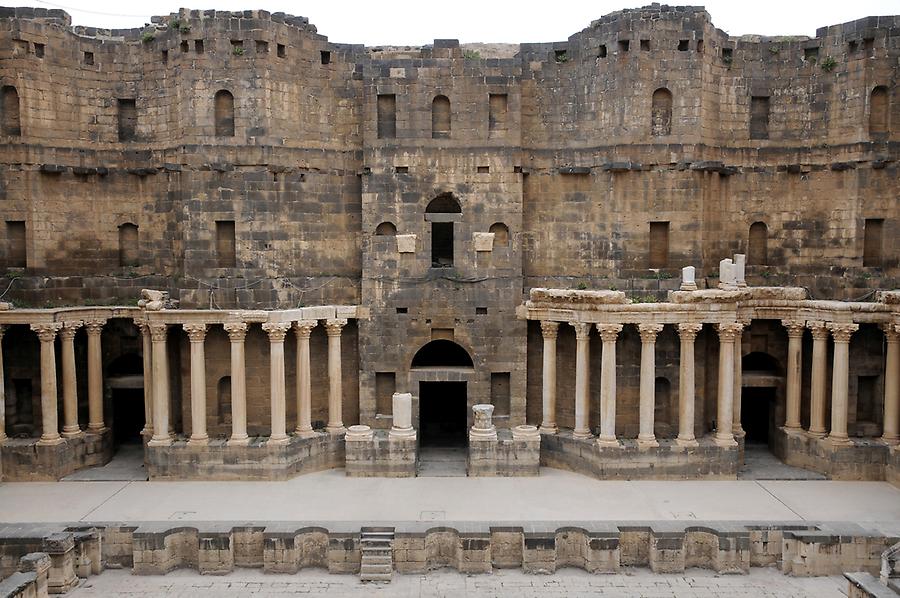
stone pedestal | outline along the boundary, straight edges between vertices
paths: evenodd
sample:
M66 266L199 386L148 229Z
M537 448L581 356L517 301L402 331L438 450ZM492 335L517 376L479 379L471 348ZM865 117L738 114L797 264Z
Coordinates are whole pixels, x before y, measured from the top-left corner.
M470 437L467 464L468 476L508 477L539 476L540 462L540 448L543 436L535 425L522 425L509 430L505 429L499 430L494 429L494 436Z
M78 581L75 571L75 562L74 539L72 533L53 533L43 539L42 551L49 555L51 562L49 573L48 590L50 594L64 594L76 586Z
M392 396L392 419L393 423L389 433L389 439L416 439L416 432L412 425L412 395L409 393L394 393Z
M417 445L414 429L411 436L391 436L389 432L378 430L374 431L368 426L350 426L345 435L345 472L348 477L416 477Z
M472 427L469 432L470 443L473 440L497 440L497 432L496 428L492 423L492 414L495 406L488 404L479 404L473 406L474 418L474 422Z

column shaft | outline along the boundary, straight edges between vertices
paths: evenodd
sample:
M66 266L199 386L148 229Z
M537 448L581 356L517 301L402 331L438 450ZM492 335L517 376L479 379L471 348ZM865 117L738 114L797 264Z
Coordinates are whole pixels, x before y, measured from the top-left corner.
M243 322L224 323L224 328L229 336L231 347L231 399L232 421L232 433L229 443L236 445L247 445L249 440L247 429L246 388L245 353L245 341L248 324Z
M732 432L736 438L743 438L745 435L741 422L742 412L742 336L743 328L735 334L733 362L734 364L733 391ZM741 322L737 322L740 326L745 327L747 323Z
M782 323L788 331L787 377L786 384L786 413L785 430L799 430L801 426L801 396L802 338L805 325L801 322L786 321Z
M602 343L601 365L600 412L600 434L597 442L602 446L619 446L616 437L616 345L617 337L622 328L621 324L598 325Z
M850 442L847 433L848 410L849 370L849 344L851 335L859 328L857 324L841 324L833 323L828 326L832 333L834 341L834 357L832 383L831 430L828 439L834 443L845 444Z
M559 323L552 321L541 321L540 325L542 330L543 342L542 400L543 406L543 419L540 429L541 433L552 434L559 432L556 420L556 389L557 367L556 342Z
M270 382L271 422L270 443L287 443L289 438L286 432L286 400L285 377L284 348L284 340L287 332L291 326L290 322L266 323L261 326L268 333L270 342Z
M167 338L167 325L162 323L150 323L152 354L152 369L154 404L154 433L147 446L162 446L171 444L172 438L169 429L169 410L170 394L166 338Z
M678 444L684 446L696 446L697 442L694 435L695 415L695 358L694 351L696 335L702 330L702 323L683 323L678 326L680 341L679 402L679 431L677 439Z
M897 444L900 440L900 325L891 324L884 327L887 345L885 377L885 385L883 431L882 440L888 444Z
M807 326L810 328L813 339L812 362L812 370L810 390L810 420L809 433L814 436L825 437L825 401L827 362L827 350L828 330L823 322L807 322Z
M341 353L341 331L348 321L344 319L331 319L326 321L325 327L328 339L328 367L329 389L329 399L328 422L326 428L329 433L341 434L346 431L342 421L342 376Z
M736 336L742 328L742 324L732 323L726 323L718 325L718 331L720 343L719 357L717 420L715 442L720 446L732 446L736 444L733 432L733 401L734 379L734 344Z
M293 324L297 340L296 366L297 422L296 433L301 436L309 437L314 435L311 423L311 395L310 362L310 337L313 329L317 324L317 320L299 321Z
M191 434L188 444L204 444L208 443L207 422L207 393L205 369L205 338L208 326L204 323L182 324L188 336L190 345Z
M88 433L102 433L106 429L104 420L103 407L102 351L101 342L101 335L105 320L86 320L84 324L88 338L88 400L89 406Z
M638 326L641 339L641 352L639 398L639 434L637 439L639 446L647 447L658 446L655 437L654 427L655 405L655 343L657 334L662 330L663 324L642 324Z
M153 415L152 384L152 358L151 360L152 347L151 336L149 326L145 323L141 323L139 327L141 331L142 339L143 380L145 425L141 433L145 436L152 435L153 430L152 419Z
M82 432L78 422L77 389L74 343L74 339L77 329L81 327L82 322L65 322L59 333L62 356L63 410L63 428L62 437L78 437Z
M4 326L0 324L0 443L2 443L6 440L7 436L5 432L5 385L2 342L4 333Z
M54 445L63 442L58 430L56 362L54 340L61 327L59 323L32 325L31 329L37 333L40 341L42 433L38 445Z
M573 432L573 437L583 439L592 437L588 417L589 411L589 381L590 377L589 366L589 338L591 323L571 322L576 334L576 367L575 390L575 426Z

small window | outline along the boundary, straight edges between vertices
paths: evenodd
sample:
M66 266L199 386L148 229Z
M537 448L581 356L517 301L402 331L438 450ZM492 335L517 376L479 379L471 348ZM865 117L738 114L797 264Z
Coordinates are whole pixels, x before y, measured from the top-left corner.
M555 62L560 63L566 62L568 59L567 50L554 50L554 58Z
M269 45L267 41L262 40L258 40L255 42L256 52L258 54L267 54L269 50Z
M45 45L42 43L34 43L34 53L37 58L43 58L45 51Z
M606 58L607 56L607 49L606 45L600 45L598 51L598 58Z
M237 55L241 55L244 51L244 44L243 40L231 40L232 54Z
M398 174L408 174L409 172L409 167L407 166L396 166L395 169L395 173Z
M396 138L396 98L395 94L379 94L377 97L377 138Z
M864 240L863 263L864 267L881 267L883 258L883 231L884 219L866 219L864 223Z
M491 225L489 229L489 232L494 234L493 245L495 249L499 247L508 247L509 243L509 228L503 223L498 222Z
M507 132L507 107L508 101L507 94L489 94L489 137L501 138L505 136Z
M183 53L188 53L190 49L190 44L188 40L182 40L180 43L180 51Z
M452 267L454 259L453 254L454 239L453 230L453 222L432 222L432 267L439 268Z
M0 101L2 112L0 115L0 126L4 135L11 136L18 136L21 134L20 117L20 106L19 97L16 88L12 86L3 86L0 90Z
M94 54L93 52L85 51L83 54L83 63L86 65L94 65Z
M119 226L119 265L123 267L136 266L139 264L139 247L138 226L132 223L126 223Z
M236 265L236 248L235 225L235 221L215 221L216 243L216 263L218 268L234 268Z
M488 313L488 308L486 307L476 307L476 315L487 315Z
M118 99L118 137L119 141L130 141L135 139L137 122L136 103L135 99Z
M748 265L756 265L763 266L768 265L767 256L767 250L768 232L767 225L763 222L755 222L750 227L747 260Z
M671 134L672 112L672 107L673 101L671 92L665 88L655 90L652 96L651 133L654 136L665 136Z
M480 174L485 174L490 173L490 167L488 166L477 166L476 168L476 172Z
M392 415L392 399L393 395L396 391L396 374L393 372L376 372L375 377L376 411L377 414L388 415Z
M168 50L162 50L161 53L161 61L163 64L167 64L169 59L169 54Z
M202 39L194 40L194 44L195 52L198 54L203 54L204 52L204 42Z
M285 58L286 56L286 46L283 44L278 43L276 48L277 50L277 57L280 58Z
M649 268L654 269L668 267L669 251L669 222L650 222Z
M322 65L326 65L330 64L331 56L331 52L329 51L321 51L320 54L321 63Z
M876 86L871 93L870 99L869 132L871 136L877 136L885 134L889 132L889 98L887 86Z
M510 413L510 398L511 394L510 387L510 373L506 372L495 373L491 373L491 403L494 407L494 416L508 416Z
M848 42L848 53L852 54L857 52L859 44L857 40L853 40Z
M406 307L396 307L396 313L399 314L407 314L408 312L408 308Z
M451 129L451 105L449 99L445 96L439 95L434 98L432 105L432 138L449 138Z
M626 39L624 40L618 40L618 48L620 52L627 52L629 51L630 41Z
M376 227L375 234L377 236L396 236L396 227L391 221L386 221L381 223Z
M721 48L721 57L723 62L727 64L731 64L733 60L733 48Z
M220 90L215 95L214 105L215 115L215 135L218 137L233 137L235 133L234 102L234 97L228 90Z
M817 47L810 48L804 48L804 60L808 62L816 62L818 58L819 48Z
M755 96L751 98L749 131L750 129L750 139L769 139L769 133L770 97Z
M648 39L643 39L641 40L640 41L640 47L641 51L650 51L650 40Z
M702 39L698 39L696 45L696 49L697 53L701 53L702 54L704 50L704 40Z
M26 225L24 221L6 221L7 248L7 267L16 268L25 268L27 264L26 237Z
M677 47L678 51L685 52L689 50L689 40L679 40L678 45Z

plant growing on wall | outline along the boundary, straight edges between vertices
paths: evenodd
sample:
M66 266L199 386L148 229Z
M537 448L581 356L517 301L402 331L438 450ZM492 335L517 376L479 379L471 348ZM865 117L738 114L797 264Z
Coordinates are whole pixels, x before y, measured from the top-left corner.
M830 55L821 60L820 67L824 72L831 72L836 67L837 63L833 57Z
M236 56L241 56L245 53L243 47L238 46L234 46L232 50L232 54Z
M147 43L152 42L155 38L155 32L151 31L152 30L147 30L142 33L141 39L142 43Z

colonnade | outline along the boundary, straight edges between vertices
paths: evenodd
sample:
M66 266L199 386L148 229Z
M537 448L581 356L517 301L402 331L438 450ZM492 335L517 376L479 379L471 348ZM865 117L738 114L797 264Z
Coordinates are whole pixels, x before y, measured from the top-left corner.
M789 334L786 385L786 420L784 426L787 430L800 430L802 338L805 329L809 327L813 339L810 434L838 444L848 444L849 341L859 325L852 323L784 320L783 324ZM596 327L602 340L600 383L600 431L597 441L600 446L618 446L615 429L616 411L616 341L624 325L616 323L596 324L574 321L567 323L574 328L576 340L575 413L573 437L583 439L593 438L589 425L589 338L592 327ZM735 446L735 437L743 434L740 423L741 365L741 334L750 321L737 320L715 324L719 341L716 428L713 439L718 446ZM698 322L675 323L680 339L678 445L695 447L695 376L694 343L704 324ZM638 445L646 447L658 446L654 431L655 393L655 341L665 324L650 322L637 324L641 342ZM884 324L887 349L886 359L883 440L891 445L900 441L900 324ZM542 433L558 433L556 384L557 374L556 344L560 322L541 319L540 324L543 339L542 418ZM834 339L830 432L826 433L827 341L830 335Z
M296 364L296 389L298 421L294 433L302 438L315 435L311 423L311 385L309 341L314 328L320 323L316 319L283 322L265 322L260 325L268 336L270 347L270 384L271 418L269 444L281 444L289 442L286 419L286 387L284 342L288 333L293 330L297 341ZM149 446L163 446L172 443L169 408L171 395L166 348L166 341L170 327L179 325L150 321L140 323L145 345L145 388L153 411L147 427L152 431ZM222 324L230 342L231 409L232 429L227 443L238 446L248 444L245 345L246 336L251 323L236 321ZM190 399L191 433L188 444L204 444L208 442L206 407L205 340L210 323L199 321L180 324L188 336L190 347ZM328 340L328 373L329 387L327 432L337 434L346 431L342 421L342 395L341 333L348 319L331 318L323 321Z
M85 433L101 434L107 429L104 422L101 341L102 330L107 319L91 319L31 324L30 329L36 333L40 342L40 377L42 433L37 445L54 445L62 443L64 439L77 437ZM77 330L84 327L88 341L88 424L83 428L78 418L77 378L75 361L74 340ZM5 440L5 386L2 350L0 353L0 441ZM61 432L59 422L56 346L55 342L58 335L60 340L63 407ZM0 342L5 330L4 326L0 325Z

